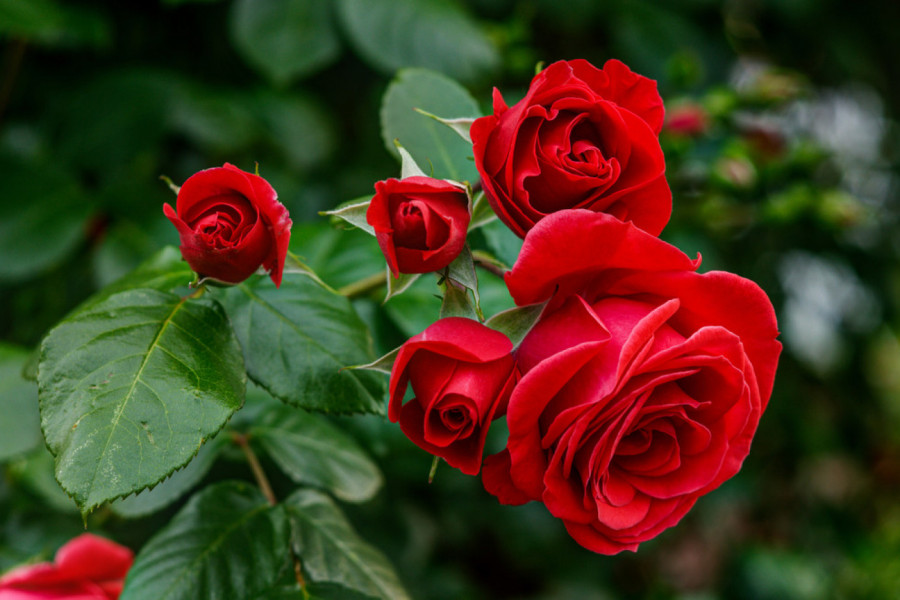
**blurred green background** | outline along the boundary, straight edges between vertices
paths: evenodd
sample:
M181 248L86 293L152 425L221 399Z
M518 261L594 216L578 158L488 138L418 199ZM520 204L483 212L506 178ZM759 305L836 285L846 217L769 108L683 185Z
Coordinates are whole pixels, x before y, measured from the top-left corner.
M0 436L21 436L33 452L0 457L0 571L83 530L75 508L56 488L48 458L36 436L35 386L19 374L33 368L33 350L47 330L86 296L127 272L164 244L177 244L177 233L162 216L161 204L175 201L159 175L180 183L195 171L228 162L250 171L257 163L295 219L292 247L334 285L344 285L382 268L377 248L364 234L334 230L317 212L371 192L374 181L399 174L380 132L380 99L397 69L414 65L440 71L464 84L487 112L493 85L513 100L524 92L537 63L581 57L600 65L613 56L658 82L672 121L662 137L675 202L674 217L662 236L690 254L703 253L705 269L727 269L759 282L773 298L785 347L770 404L742 473L699 502L681 524L633 553L604 558L582 550L541 506L500 507L474 479L445 468L427 485L430 457L405 440L397 427L371 417L341 419L376 456L388 482L374 502L345 508L362 536L388 553L414 598L661 599L895 598L900 592L900 231L898 220L900 4L877 1L799 0L139 0L0 0L0 395ZM373 328L381 352L396 346L434 318L409 313L414 298L380 305L379 298L360 298L355 305ZM91 523L137 549L174 511L133 522L103 512ZM485 281L485 295L504 303L500 281ZM210 477L234 476L237 466L219 464Z

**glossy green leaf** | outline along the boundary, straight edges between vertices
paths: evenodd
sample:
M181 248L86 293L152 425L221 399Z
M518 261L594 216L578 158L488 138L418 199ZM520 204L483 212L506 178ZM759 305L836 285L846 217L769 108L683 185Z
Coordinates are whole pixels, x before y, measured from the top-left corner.
M347 299L325 289L310 278L298 273L285 273L280 289L276 288L268 277L254 277L237 286L215 291L225 306L243 348L247 371L251 378L277 398L289 404L305 409L329 413L381 413L383 409L383 382L376 374L345 369L346 366L370 362L374 357L371 341L367 330Z
M442 72L451 77L468 82L477 80L496 70L500 63L497 49L481 28L458 4L441 0L338 0L337 7L341 23L354 47L367 62L389 74L403 67L423 67ZM431 111L435 114L453 118L463 116Z
M166 479L151 489L146 489L134 495L119 499L110 504L110 509L120 516L127 518L137 518L151 514L168 506L183 496L203 479L210 469L218 456L223 445L227 440L227 436L219 435L202 446L196 456L183 468L176 471Z
M12 457L23 454L39 446L42 441L38 404L37 387L34 382L28 380L23 377L23 370L31 355L30 351L0 342L0 412L3 416L0 420L0 461L4 461Z
M381 552L358 537L336 504L326 495L313 489L302 489L290 496L284 503L293 526L294 548L311 580L315 582L335 582L363 593L387 600L401 600L409 598L392 566Z
M17 281L36 276L67 259L85 237L86 225L92 211L91 202L87 199L72 175L53 165L45 165L0 159L0 178L3 182L5 200L0 203L0 281Z
M237 0L232 6L230 23L232 39L237 50L246 61L277 85L285 85L296 79L319 70L337 58L340 52L340 42L332 20L330 0Z
M282 507L269 505L259 489L242 482L227 481L209 487L194 496L172 521L142 548L128 574L120 600L195 600L203 598L214 598L222 600L242 600L253 598L274 585L280 572L287 568L290 560L289 543L289 528Z
M251 439L258 443L269 457L296 483L307 484L323 488L342 500L349 502L361 502L371 499L381 486L383 479L377 466L352 438L320 416L282 405L266 412L249 431Z
M382 100L381 113L382 138L388 151L399 158L399 154L394 145L394 140L398 140L425 172L430 172L434 178L473 182L478 180L478 172L472 160L472 147L455 132L441 123L416 111L417 108L448 118L473 117L479 116L479 106L466 89L448 77L425 69L404 69L398 73L389 86Z
M102 503L153 486L196 455L201 445L221 428L234 411L242 405L246 381L240 348L221 305L206 299L189 299L153 290L139 289L118 293L63 320L43 341L38 378L42 425L47 444L57 459L57 480L86 513Z

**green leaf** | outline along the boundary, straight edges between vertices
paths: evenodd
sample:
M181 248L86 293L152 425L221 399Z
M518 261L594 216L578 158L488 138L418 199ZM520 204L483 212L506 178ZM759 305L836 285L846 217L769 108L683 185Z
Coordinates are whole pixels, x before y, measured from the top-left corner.
M276 288L268 277L254 277L235 287L214 291L225 306L243 348L247 371L251 378L277 398L287 403L304 409L330 413L383 413L383 381L373 373L344 369L349 365L370 362L374 356L368 331L346 298L330 292L306 276L296 273L285 273L280 289Z
M140 289L118 293L63 320L43 341L38 378L42 426L47 443L57 460L56 478L86 514L101 503L153 486L190 460L204 442L221 429L232 413L243 404L246 380L240 349L223 309L212 300L183 298L154 290Z
M468 289L472 291L475 302L474 310L481 317L480 298L478 288L478 282L473 257L467 244L458 257L449 265L448 272L448 277Z
M119 516L126 518L138 518L151 514L168 506L180 498L201 481L211 468L228 437L219 435L203 445L195 457L183 468L176 471L166 479L151 489L146 489L137 494L116 500L110 504L110 509Z
M0 203L0 281L18 281L38 275L57 264L65 261L83 239L92 207L72 175L53 165L45 165L0 159L0 178L3 182L4 195L7 199Z
M522 340L536 322L543 311L545 303L513 308L496 314L486 321L485 325L506 335L512 342L514 346L518 346Z
M287 567L289 559L289 529L282 507L269 505L258 489L242 482L227 481L209 487L194 496L172 521L142 548L128 574L120 600L194 600L202 598L214 598L222 600L241 600L254 597L274 585L280 572Z
M381 113L382 136L388 151L399 158L399 154L394 145L394 140L398 140L420 166L432 165L433 171L432 176L439 179L449 179L461 182L478 180L479 175L472 159L472 147L457 135L453 130L415 110L420 109L454 118L479 116L479 106L467 90L454 81L438 73L422 69L404 69L398 73L389 86L382 100Z
M469 300L467 289L446 281L443 286L444 292L440 313L440 318L455 317L463 317L477 320L478 316L475 308Z
M406 337L410 337L419 333L440 317L442 298L439 294L432 277L418 279L405 293L393 297L383 305L383 309L394 324L398 326Z
M269 92L257 94L253 100L252 107L262 124L262 128L267 138L284 156L288 165L292 170L305 171L317 166L327 159L333 152L336 146L337 138L331 113L317 103L310 96Z
M264 414L250 430L250 437L259 444L274 462L297 484L308 484L326 489L340 499L349 502L363 502L370 499L376 494L382 483L382 477L378 468L352 438L320 416L282 405Z
M387 74L404 67L423 67L442 72L451 77L468 82L476 81L497 70L500 64L497 49L477 23L455 3L444 0L338 0L337 7L341 23L352 45L366 61ZM456 117L468 115L428 110L436 114Z
M471 220L469 226L469 231L482 227L493 221L497 220L496 214L493 211L484 193L480 192L476 197L473 203Z
M399 273L398 277L394 277L389 267L386 267L387 271L387 290L385 302L409 289L421 277L422 273Z
M88 45L98 47L108 44L111 38L109 21L95 8L91 9L74 6L64 6L53 0L0 0L0 32L6 39L10 37L26 39L31 42L50 47Z
M356 365L348 368L359 369L365 369L378 372L385 374L390 375L395 361L399 353L400 347L399 347L370 363L363 365Z
M232 7L230 22L231 37L236 49L246 61L278 86L284 86L301 77L312 74L334 61L340 53L340 42L332 20L330 0L236 0Z
M318 273L322 279L334 287L338 288L384 272L385 260L374 236L354 229L346 230L336 229L324 220L318 220L314 222L295 224L292 228L291 249Z
M141 288L151 289L163 292L169 292L179 288L186 292L190 283L194 279L194 275L187 263L183 260L179 249L172 246L165 246L143 262L135 269L97 292L76 308L76 312L86 310L104 301L114 294L129 290Z
M468 144L472 143L470 131L471 126L476 119L475 117L446 119L428 112L417 107L415 110L421 114L430 118L448 127L460 136Z
M395 146L401 158L401 171L400 178L404 179L408 177L415 177L417 176L424 177L428 176L420 167L412 156L399 142L399 140L395 140Z
M73 500L62 489L54 476L54 458L45 446L39 446L25 456L13 461L9 465L9 474L11 478L40 498L43 504L57 512L67 514L77 514L78 508Z
M319 214L326 216L336 217L365 232L374 236L375 234L374 228L367 222L366 216L372 197L368 196L355 199L343 204L339 205L336 209L328 211L323 211Z
M401 600L409 598L393 568L383 554L357 536L338 507L327 495L312 489L303 489L296 492L284 502L293 526L294 548L311 580L315 582L335 582L363 593L387 600Z
M0 420L0 462L27 452L41 445L40 417L38 409L37 386L23 377L23 370L31 355L30 351L0 342L0 412L3 416Z

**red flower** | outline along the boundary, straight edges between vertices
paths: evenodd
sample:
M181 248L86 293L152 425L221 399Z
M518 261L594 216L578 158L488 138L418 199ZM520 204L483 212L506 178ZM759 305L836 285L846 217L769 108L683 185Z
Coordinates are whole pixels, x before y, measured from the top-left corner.
M771 394L780 349L773 307L764 292L751 281L727 272L695 273L696 264L669 244L605 214L566 210L545 219L529 233L507 283L518 304L551 299L543 314L515 354L522 376L508 404L507 419L510 432L506 451L486 459L482 476L486 488L505 504L541 500L578 542L593 551L610 554L632 549L678 522L698 499L738 472Z
M413 176L398 180L393 178L375 183L375 194L366 213L367 222L373 226L378 243L394 276L404 273L421 273L439 270L450 264L461 252L465 244L467 230L470 219L467 195L464 188L457 184L422 176Z
M168 203L163 208L165 214L177 229L180 235L182 256L198 275L230 283L238 283L246 279L261 266L267 270L276 286L280 285L289 242L292 222L286 209L277 199L277 194L268 182L260 176L245 172L230 164L201 171L188 178L181 187L174 211Z
M534 77L525 98L508 108L498 90L494 90L494 114L477 119L470 128L475 160L487 198L499 218L521 238L544 216L563 209L582 208L611 214L656 235L662 231L671 213L671 193L664 176L665 162L658 138L663 123L664 109L654 81L634 73L619 61L610 60L600 70L583 60L555 62Z
M682 104L671 109L666 116L664 127L666 131L677 136L690 137L695 137L705 132L709 126L709 116L707 112L701 105L695 104Z
M71 540L59 549L53 563L44 563L19 567L0 577L0 600L116 600L121 593L125 577L133 561L132 551L106 539L86 533Z
M504 414L509 396L517 378L510 340L504 335L470 319L452 317L439 320L409 340L402 346L392 369L389 393L389 418L393 423L399 421L401 429L416 445L446 461L466 474L475 475L480 471L486 435L492 420ZM410 383L416 397L403 404L405 392Z

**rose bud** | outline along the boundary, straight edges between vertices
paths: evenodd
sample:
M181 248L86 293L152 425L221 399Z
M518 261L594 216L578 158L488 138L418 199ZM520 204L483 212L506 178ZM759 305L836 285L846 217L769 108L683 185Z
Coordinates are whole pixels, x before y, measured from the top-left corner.
M665 162L658 138L664 119L663 104L655 82L632 72L621 61L609 60L601 70L581 59L553 63L534 77L525 98L508 108L498 90L494 89L493 114L475 120L470 129L475 161L487 199L500 220L521 238L544 216L563 209L579 208L608 213L624 221L628 221L657 236L670 219L672 195L665 177Z
M709 115L703 107L697 104L690 103L677 106L671 109L666 116L664 128L667 132L673 135L683 137L695 137L705 133L709 126Z
M168 203L163 206L164 213L175 226L180 236L182 256L199 276L233 284L244 281L261 266L267 270L276 287L280 285L290 237L291 220L287 210L277 199L277 194L268 182L260 176L243 171L232 165L226 165L197 172L186 180L179 190L174 211Z
M393 367L390 381L388 414L390 421L400 423L401 430L420 448L445 459L447 463L467 474L474 475L479 472L487 433L491 422L504 414L507 402L518 375L511 353L512 344L506 336L473 320L457 317L451 317L438 320L402 345ZM415 397L404 404L403 399L409 384Z
M401 179L389 179L375 183L375 195L372 199L366 214L367 222L374 228L377 241L395 278L401 273L422 273L440 270L450 264L460 253L465 245L467 229L470 219L468 196L464 188L458 184L422 176L414 176Z
M12 600L44 600L68 598L83 600L117 600L122 590L125 577L133 562L133 554L130 550L111 541L91 534L85 533L69 541L58 550L53 563L43 563L23 566L12 570L0 577L0 598Z
M506 283L518 304L550 300L540 318L521 343L515 354L522 376L509 400L507 415L509 434L506 450L485 460L482 478L486 489L507 505L539 500L558 517L576 541L594 552L609 554L632 549L677 523L698 499L738 473L771 395L780 349L774 309L765 293L751 281L727 272L696 273L698 265L670 244L606 215L580 211L563 211L545 219L530 232ZM550 260L577 247L578 257L565 263Z

